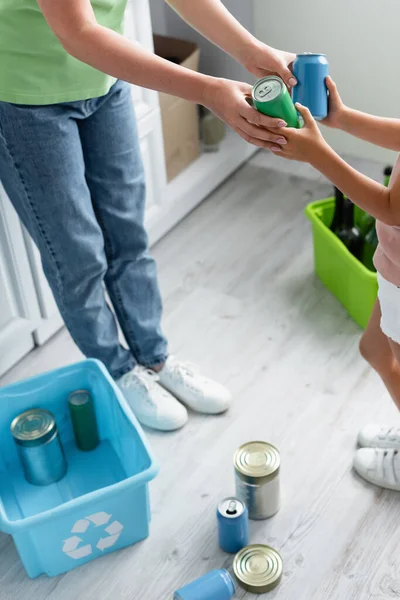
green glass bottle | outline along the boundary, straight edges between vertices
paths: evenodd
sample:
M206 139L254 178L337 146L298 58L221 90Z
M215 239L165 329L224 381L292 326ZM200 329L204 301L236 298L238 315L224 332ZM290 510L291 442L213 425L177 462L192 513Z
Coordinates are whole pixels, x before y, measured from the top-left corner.
M335 194L335 206L333 218L330 227L331 231L335 233L340 229L343 223L343 216L344 196L342 192L337 188L335 186L334 190Z
M391 166L387 166L384 170L384 184L387 188L389 184L389 183L392 173L393 168Z
M361 233L364 239L366 237L371 228L375 226L375 218L364 211L362 211L359 215L357 226Z
M348 249L356 258L361 259L363 247L363 239L359 229L355 226L354 219L354 204L349 199L345 198L343 206L343 222L340 228L336 232L338 237L345 245Z
M378 243L378 239L376 229L376 224L375 221L373 225L364 238L363 246L362 261L365 266L371 271L376 272L375 267L373 263L373 259Z
M373 263L373 259L376 249L378 245L378 239L376 229L376 222L374 218L371 225L366 233L364 233L364 239L362 259L363 264L371 271L376 272L375 267ZM384 170L384 184L386 187L389 185L390 179L392 172L392 166L387 166ZM364 213L365 215L368 213Z

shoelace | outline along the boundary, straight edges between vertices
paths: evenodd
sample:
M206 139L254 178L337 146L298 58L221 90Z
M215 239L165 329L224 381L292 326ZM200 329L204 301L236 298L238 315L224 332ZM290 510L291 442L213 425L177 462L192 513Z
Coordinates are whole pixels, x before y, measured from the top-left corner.
M124 376L123 383L125 387L130 388L136 388L140 387L146 391L145 397L149 405L155 404L151 400L151 393L155 388L159 379L158 374L150 369L141 366L137 366L134 370L128 373Z
M173 373L183 379L185 375L190 376L188 377L193 377L198 374L198 370L194 364L190 362L184 362L178 361L172 357L170 357L168 366Z
M399 452L398 450L385 450L383 453L382 464L381 466L384 479L390 480L393 479L398 485L399 481L399 476L397 471L397 467L396 463ZM375 449L376 455L379 455L378 449Z
M383 439L386 437L388 437L390 441L396 441L400 436L400 428L392 427L388 428L390 429L381 428L381 431L378 438Z

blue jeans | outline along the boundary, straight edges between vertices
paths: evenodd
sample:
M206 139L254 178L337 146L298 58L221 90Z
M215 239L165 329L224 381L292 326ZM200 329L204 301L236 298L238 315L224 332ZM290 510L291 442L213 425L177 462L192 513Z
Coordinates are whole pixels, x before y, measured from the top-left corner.
M0 102L0 179L13 205L40 251L43 268L64 321L76 344L86 356L100 359L116 379L128 371L137 363L147 366L163 363L167 356L167 344L160 327L162 309L155 262L149 255L148 240L144 227L145 179L140 153L135 117L128 84L118 81L106 96L89 100L45 106L26 106ZM104 284L107 290L129 348L125 349L119 342L116 319L106 300Z

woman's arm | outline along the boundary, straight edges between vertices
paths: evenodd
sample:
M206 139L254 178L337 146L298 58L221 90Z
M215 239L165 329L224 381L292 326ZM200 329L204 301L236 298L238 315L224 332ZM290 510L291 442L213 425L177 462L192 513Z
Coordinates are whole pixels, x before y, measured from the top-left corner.
M143 87L179 96L187 100L206 106L222 119L247 141L259 147L269 147L276 146L282 138L278 130L277 134L265 130L269 126L280 126L280 120L267 117L258 112L248 105L246 98L251 92L251 88L248 84L210 77L179 66L154 55L123 36L97 23L90 0L38 0L39 5L49 25L69 54L99 70L115 77Z
M328 126L336 128L371 143L391 150L400 151L400 119L377 117L348 108L342 101L336 86L332 79L328 77L327 84L329 90L330 108L328 118L322 123Z
M296 85L296 80L288 67L295 58L294 54L273 49L259 41L242 26L227 9L220 0L166 0L171 7L188 23L196 29L209 40L229 54L259 78L270 73L278 73L289 86Z

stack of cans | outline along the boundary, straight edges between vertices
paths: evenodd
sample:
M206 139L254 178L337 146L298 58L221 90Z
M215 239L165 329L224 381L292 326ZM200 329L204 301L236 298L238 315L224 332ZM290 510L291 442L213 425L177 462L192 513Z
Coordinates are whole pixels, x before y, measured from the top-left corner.
M273 516L280 509L280 485L279 481L280 465L280 453L276 447L268 443L260 441L254 441L241 445L234 455L234 463L236 486L236 496L228 497L221 501L217 509L218 539L220 548L225 552L235 554L233 562L233 572L240 586L247 591L256 594L263 594L272 590L280 583L283 570L283 562L279 552L268 546L260 544L249 545L249 519L260 520ZM230 600L236 591L232 576L225 570L211 572L175 592L174 600Z

